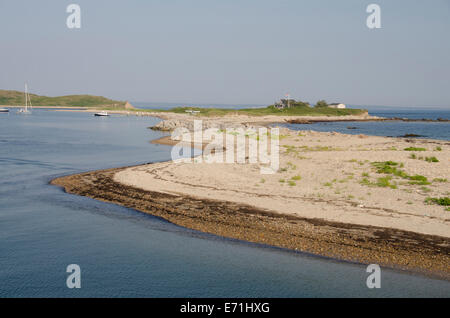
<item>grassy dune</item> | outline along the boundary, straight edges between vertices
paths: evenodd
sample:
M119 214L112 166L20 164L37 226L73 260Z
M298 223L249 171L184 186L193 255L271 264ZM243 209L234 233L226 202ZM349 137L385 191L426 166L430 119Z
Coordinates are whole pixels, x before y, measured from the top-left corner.
M126 102L112 100L101 96L85 95L72 95L53 97L42 96L34 94L30 94L30 98L33 106L49 106L80 107L105 107L113 109L122 109ZM0 105L16 106L24 104L24 93L19 91L5 90L0 90Z
M269 106L265 108L233 109L209 108L185 107L179 107L168 110L165 112L184 113L188 110L200 111L200 114L204 116L221 116L235 114L239 115L262 116L268 115L291 116L332 116L355 115L359 115L367 112L367 110L361 109L337 109L325 107L318 108L305 106L299 106L283 109L278 109L272 106ZM162 110L150 109L149 111L164 111Z

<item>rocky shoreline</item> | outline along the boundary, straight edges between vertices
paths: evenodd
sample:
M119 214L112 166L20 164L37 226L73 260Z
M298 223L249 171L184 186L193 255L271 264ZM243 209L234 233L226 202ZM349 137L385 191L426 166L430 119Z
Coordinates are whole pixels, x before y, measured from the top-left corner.
M90 172L57 178L51 181L51 184L63 187L66 192L120 205L163 218L172 223L192 229L225 237L274 246L319 255L336 259L367 264L374 263L384 266L421 273L444 279L450 280L450 240L441 236L428 235L388 228L350 224L280 214L248 205L184 195L178 195L144 190L114 181L114 175L127 168L117 168Z
M371 116L367 113L360 115L332 116L277 116L273 115L259 116L237 115L210 117L198 115L191 115L171 113L166 113L162 114L155 114L155 116L161 118L162 121L148 129L160 131L172 131L178 128L185 128L190 131L194 131L194 120L202 120L202 129L206 129L215 128L220 130L241 128L246 129L251 128L266 127L273 124L286 123L302 123L325 122L348 121L365 121L383 119L375 116Z
M311 124L325 122L379 122L392 121L415 122L450 122L450 119L439 118L435 120L431 119L414 119L394 117L388 118L372 116L367 113L360 115L334 116L258 116L260 117L253 116L239 115L227 117L209 117L170 113L163 114L154 114L163 120L154 126L148 128L159 131L172 131L178 128L185 128L190 131L194 131L193 124L193 120L202 120L203 129L215 128L223 130L230 128L254 128L282 123L297 124Z

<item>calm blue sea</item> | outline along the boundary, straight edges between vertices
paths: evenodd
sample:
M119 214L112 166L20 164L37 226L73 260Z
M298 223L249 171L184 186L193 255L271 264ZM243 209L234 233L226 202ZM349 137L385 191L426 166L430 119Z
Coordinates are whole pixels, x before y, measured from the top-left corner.
M97 118L87 113L61 112L34 110L32 115L0 114L0 297L245 297L383 297L450 296L450 282L382 268L382 289L372 290L367 288L365 266L332 260L223 238L186 229L145 214L126 208L64 193L60 188L47 184L54 177L96 169L138 164L169 159L170 146L149 144L149 140L161 137L162 133L145 129L159 121L153 118L112 116L108 118ZM81 289L67 289L66 284L66 266L77 263L81 268Z
M286 124L280 125L288 127L294 130L300 130L333 131L350 134L361 134L397 137L409 134L420 135L420 138L428 138L435 139L450 140L450 122L406 122L394 121L392 122L337 122L325 123L303 124ZM393 117L415 119L431 119L435 120L439 118L450 119L450 108L426 108L404 107L372 106L350 106L350 108L361 108L368 109L370 114L375 116L393 118ZM249 108L259 108L267 106L253 104L249 105L211 104L182 104L186 107L198 107L211 108L209 107L236 109ZM182 105L178 103L162 103L140 102L134 102L133 105L142 108L150 109L154 108L159 109L170 109Z
M260 108L265 107L268 105L254 104L204 104L184 103L180 103L158 102L160 103L152 102L132 102L133 106L144 109L163 109L168 110L177 107L189 107L212 108L219 108L232 109L253 108Z
M446 140L450 140L450 122L412 122L390 121L384 122L327 122L308 124L284 124L282 125L294 130L307 130L324 131L328 132L332 131L349 134L360 134L397 137L409 134L421 135L421 138L426 138ZM431 119L435 120L439 118L450 119L450 109L409 109L403 108L390 110L389 108L369 108L369 114L381 117L394 118L392 117L415 119Z

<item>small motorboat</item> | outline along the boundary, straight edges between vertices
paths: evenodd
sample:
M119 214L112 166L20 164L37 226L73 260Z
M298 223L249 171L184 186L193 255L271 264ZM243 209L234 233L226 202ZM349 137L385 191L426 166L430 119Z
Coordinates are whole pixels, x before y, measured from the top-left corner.
M5 113L9 112L9 109L5 108L0 108L0 113Z
M94 116L98 116L102 117L109 116L109 114L105 111L100 111L102 112L95 113Z

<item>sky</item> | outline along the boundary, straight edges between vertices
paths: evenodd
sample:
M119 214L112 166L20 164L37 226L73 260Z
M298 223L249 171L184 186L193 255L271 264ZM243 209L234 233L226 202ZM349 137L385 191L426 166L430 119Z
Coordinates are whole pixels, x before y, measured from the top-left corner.
M419 106L424 107L438 106L450 108L450 0L385 0L341 0L133 0L122 1L104 0L39 0L0 0L0 89L23 90L24 82L28 83L31 93L52 96L79 94L103 95L112 99L149 102L236 104L271 104L288 93L294 98L313 103L320 99L357 105ZM369 29L366 24L367 5L377 3L381 9L381 29ZM68 29L66 7L73 2L81 7L81 29Z

